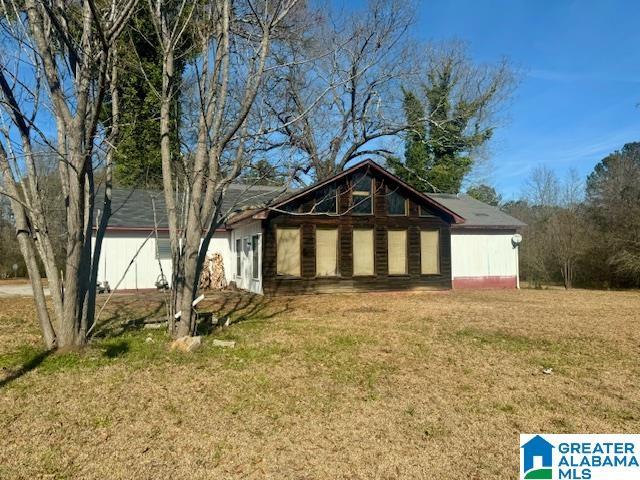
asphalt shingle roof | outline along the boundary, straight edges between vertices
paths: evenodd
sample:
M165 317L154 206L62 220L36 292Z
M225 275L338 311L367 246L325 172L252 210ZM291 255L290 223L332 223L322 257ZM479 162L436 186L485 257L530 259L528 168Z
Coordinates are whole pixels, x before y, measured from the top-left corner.
M464 223L458 226L462 228L469 227L488 227L511 228L518 228L526 226L526 224L502 211L497 208L479 201L467 195L441 194L428 193L427 195L434 200L465 219Z
M112 192L112 214L108 227L137 228L154 228L154 202L158 228L168 228L163 191L119 189L114 188ZM241 184L230 184L222 203L222 211L225 212L230 209L238 211L248 208L262 207L283 193L283 187L261 186L249 186ZM103 196L99 194L96 208L101 208L100 200Z

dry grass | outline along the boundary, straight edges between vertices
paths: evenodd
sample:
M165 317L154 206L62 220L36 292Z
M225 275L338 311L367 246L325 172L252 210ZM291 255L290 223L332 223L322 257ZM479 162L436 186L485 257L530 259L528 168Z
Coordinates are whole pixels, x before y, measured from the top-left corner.
M86 353L38 357L38 339L29 299L0 299L0 365L7 377L26 364L28 372L0 387L1 478L90 478L94 479L329 478L514 478L517 473L519 432L636 432L640 430L640 395L637 383L640 373L640 296L639 292L527 291L310 296L272 300L237 296L217 298L210 308L230 312L239 322L217 335L238 340L234 350L215 350L205 338L204 348L192 355L169 354L163 333L136 329L148 310L162 310L154 297L141 304L132 297L118 297L102 335ZM553 375L541 374L544 367L553 367Z

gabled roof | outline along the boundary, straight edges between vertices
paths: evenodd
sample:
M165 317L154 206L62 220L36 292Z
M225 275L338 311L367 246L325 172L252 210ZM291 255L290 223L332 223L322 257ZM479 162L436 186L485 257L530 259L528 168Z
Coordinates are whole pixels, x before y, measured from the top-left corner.
M114 188L112 192L112 215L109 222L109 229L116 230L150 230L154 228L154 203L158 229L164 230L168 228L164 196L162 190L146 190ZM278 187L240 184L236 183L229 186L222 202L222 210L235 209L239 211L249 208L259 206L261 207L282 194L284 188ZM101 208L101 192L97 197L96 210Z
M393 181L423 200L428 205L439 211L443 212L452 218L452 223L463 223L464 219L459 214L428 195L419 191L398 177L388 171L370 159L366 159L339 173L322 181L318 182L303 189L296 191L289 195L264 208L250 212L244 212L231 219L228 223L233 224L251 218L259 219L264 217L267 210L280 208L290 202L303 197L316 190L318 190L359 170L367 168L376 173Z
M465 219L464 223L455 226L455 228L480 228L509 229L520 228L526 226L526 224L502 211L497 208L477 200L467 195L443 194L440 193L436 194L426 194L431 198L455 212Z

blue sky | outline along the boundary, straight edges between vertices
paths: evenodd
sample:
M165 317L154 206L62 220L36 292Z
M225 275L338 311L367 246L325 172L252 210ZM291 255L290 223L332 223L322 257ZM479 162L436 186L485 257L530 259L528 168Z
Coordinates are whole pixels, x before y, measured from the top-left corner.
M601 0L426 0L421 2L416 32L424 39L440 40L452 37L468 42L472 57L481 62L494 61L506 55L522 72L522 80L508 109L504 124L497 131L491 146L492 182L506 197L514 197L521 189L531 167L543 163L563 176L569 168L574 168L582 175L587 175L601 158L629 141L640 140L640 32L638 21L640 17L640 2Z
M521 82L505 112L505 117L490 146L491 162L488 179L507 199L519 195L529 171L536 165L545 164L562 176L572 167L585 177L603 156L628 142L640 139L640 50L640 1L600 0L423 0L418 3L418 20L414 34L425 40L457 39L467 42L473 59L479 62L493 62L505 56L522 72Z

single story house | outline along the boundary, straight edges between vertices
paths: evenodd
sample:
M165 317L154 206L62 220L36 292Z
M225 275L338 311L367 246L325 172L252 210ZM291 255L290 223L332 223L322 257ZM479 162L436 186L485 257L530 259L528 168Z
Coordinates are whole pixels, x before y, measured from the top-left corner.
M252 292L268 294L349 291L468 288L516 288L518 284L518 230L525 224L495 208L464 195L426 194L418 191L371 160L365 160L338 174L301 190L283 194L282 188L235 184L230 186L222 208L237 205L237 211L214 235L208 252L222 255L227 282ZM98 279L120 289L153 289L159 277L172 278L168 232L162 192L115 190L113 196L113 214L104 239Z

